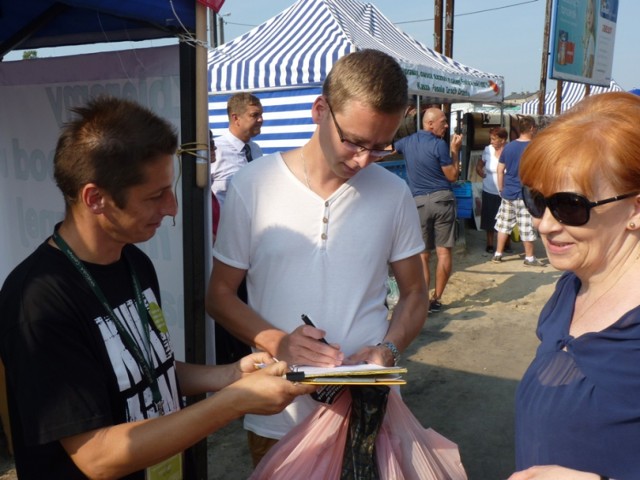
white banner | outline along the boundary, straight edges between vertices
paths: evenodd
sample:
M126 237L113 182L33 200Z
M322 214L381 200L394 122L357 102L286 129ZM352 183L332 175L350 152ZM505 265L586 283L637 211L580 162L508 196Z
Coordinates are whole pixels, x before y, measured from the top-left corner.
M407 78L410 93L415 93L438 102L446 101L455 102L471 101L476 102L498 103L504 100L504 78L496 76L491 78L438 70L424 67L419 65L412 65L401 61L401 66Z
M179 67L178 46L155 48L0 63L0 195L0 284L4 281L9 272L52 233L54 225L63 218L64 206L62 195L53 181L53 156L60 129L70 118L69 108L82 105L91 97L104 94L131 99L146 106L175 125L179 131L180 124ZM154 238L140 246L151 258L157 270L161 288L162 302L177 358L184 359L184 320L182 216L180 211L174 226L166 219ZM181 187L179 182L176 194L181 199ZM176 174L181 171L176 159Z

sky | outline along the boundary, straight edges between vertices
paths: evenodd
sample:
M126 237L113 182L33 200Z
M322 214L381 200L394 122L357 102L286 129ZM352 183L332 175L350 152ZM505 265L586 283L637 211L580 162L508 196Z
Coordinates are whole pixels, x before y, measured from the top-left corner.
M455 4L454 19L453 57L456 61L489 73L500 75L505 78L505 93L536 92L540 87L541 67L545 21L546 0L456 0ZM640 75L638 65L640 58L640 29L637 22L640 17L640 0L619 0L619 4L612 77L625 91L640 87ZM433 48L434 14L434 0L359 0L364 3L372 3L400 29L428 47ZM226 0L220 12L224 23L224 40L228 41L243 34L294 4L296 0ZM38 57L97 51L85 46L80 52L78 47L40 49ZM22 58L22 52L16 51L8 54L4 60L17 60ZM553 89L556 85L555 80L547 79L546 89ZM164 41L153 41L146 44L159 45Z
M483 71L500 75L505 78L505 92L534 92L540 88L541 67L545 21L546 0L456 0L454 14L453 58L459 62ZM638 65L640 58L640 0L619 0L619 6L612 77L625 91L640 87L640 76ZM359 0L374 5L399 28L428 47L433 48L434 16L434 0ZM229 41L281 12L293 4L295 0L226 0L220 12L223 16L225 41ZM555 80L547 80L547 89L555 88Z

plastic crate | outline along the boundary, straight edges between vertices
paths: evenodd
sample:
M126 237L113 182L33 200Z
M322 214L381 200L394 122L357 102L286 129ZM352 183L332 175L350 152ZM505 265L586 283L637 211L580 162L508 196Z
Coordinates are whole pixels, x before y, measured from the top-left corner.
M472 198L472 187L471 182L458 182L453 185L453 192L457 199L466 198Z
M473 211L470 209L464 208L460 208L458 205L457 210L457 218L468 219L474 218L473 217Z
M406 181L407 181L407 177L405 160L404 159L400 160L382 161L377 162L377 163L393 173L394 173Z
M468 219L473 218L473 199L471 182L459 182L453 185L453 191L456 198L457 210L457 218Z

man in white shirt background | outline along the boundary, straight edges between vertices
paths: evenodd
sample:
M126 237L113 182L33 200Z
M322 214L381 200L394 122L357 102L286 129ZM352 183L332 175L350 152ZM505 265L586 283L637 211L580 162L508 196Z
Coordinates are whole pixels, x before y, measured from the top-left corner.
M223 134L215 139L216 149L216 162L211 164L212 191L222 207L225 199L227 187L233 175L241 168L254 159L262 156L262 151L257 143L250 140L260 134L263 121L263 110L260 100L255 96L246 92L241 92L230 97L227 103L227 110L229 121L229 129Z

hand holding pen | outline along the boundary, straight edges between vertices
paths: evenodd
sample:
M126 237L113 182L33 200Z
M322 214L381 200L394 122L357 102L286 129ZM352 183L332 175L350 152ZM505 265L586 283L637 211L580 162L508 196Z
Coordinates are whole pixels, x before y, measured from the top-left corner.
M317 328L306 314L302 314L301 317L302 320L305 324L315 328ZM318 340L327 345L329 345L329 344L324 337L322 338L321 338Z
M311 335L302 332L306 327L302 326L296 329L297 334L289 338L296 338L302 340L301 342L295 341L301 349L295 349L298 353L293 363L314 365L328 367L341 365L344 358L344 355L338 344L331 344L324 338L317 338L318 333L308 331ZM304 324L317 329L316 325L312 321L306 314L302 314L301 319ZM324 345L330 347L328 350Z

